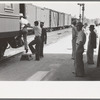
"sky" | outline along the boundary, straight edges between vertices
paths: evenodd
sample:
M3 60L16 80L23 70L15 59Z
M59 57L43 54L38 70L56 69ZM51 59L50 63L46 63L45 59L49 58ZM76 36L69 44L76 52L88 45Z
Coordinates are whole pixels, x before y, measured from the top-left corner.
M58 1L52 2L48 1L50 2L42 1L43 2L38 1L40 2L32 2L33 4L39 6L40 7L44 7L56 10L57 11L63 12L69 14L73 15L71 16L77 16L75 17L79 18L80 9L80 5L79 7L78 3L84 3L85 5L85 9L84 14L86 18L92 19L96 18L100 18L100 2L99 1L97 2L71 2L65 1L67 2L63 1L64 2Z

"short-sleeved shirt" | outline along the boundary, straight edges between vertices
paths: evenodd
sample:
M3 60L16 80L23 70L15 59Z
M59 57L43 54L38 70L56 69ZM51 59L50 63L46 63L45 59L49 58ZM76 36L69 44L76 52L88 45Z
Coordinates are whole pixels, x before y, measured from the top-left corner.
M84 32L82 31L78 32L78 34L76 44L79 44L81 41L83 44L84 45L86 41L86 36Z
M72 26L72 40L76 40L77 36L77 30L75 26Z
M41 28L37 26L34 26L33 29L35 36L41 36L41 32L42 32Z
M21 18L21 22L20 20L21 24L21 28L22 30L25 26L26 25L29 23L27 19Z

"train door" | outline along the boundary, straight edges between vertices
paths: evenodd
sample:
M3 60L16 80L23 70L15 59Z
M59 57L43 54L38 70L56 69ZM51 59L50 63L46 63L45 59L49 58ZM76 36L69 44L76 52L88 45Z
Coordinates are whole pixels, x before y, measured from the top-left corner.
M26 16L25 11L26 13L25 8L25 4L21 4L19 5L20 11L18 11L24 15L22 16Z

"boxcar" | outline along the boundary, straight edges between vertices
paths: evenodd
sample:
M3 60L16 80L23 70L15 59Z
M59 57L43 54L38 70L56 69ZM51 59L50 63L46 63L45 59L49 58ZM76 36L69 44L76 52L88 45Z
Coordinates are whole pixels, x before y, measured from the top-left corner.
M50 27L52 28L56 28L58 25L58 12L53 10L50 10Z
M65 26L68 26L68 22L69 24L68 19L69 15L67 14L65 14Z
M46 28L50 28L51 23L50 25L51 22L50 21L50 9L46 8L44 8L44 27Z
M71 24L71 14L69 14L68 17L68 26L72 25Z
M60 28L61 27L65 26L66 25L70 25L71 21L70 16L67 14L63 13L50 9L46 8L42 8L34 5L32 4L20 4L20 13L23 13L26 17L27 15L27 18L29 22L32 26L34 25L34 21L36 21L36 20L44 22L44 26L45 28L55 30Z
M62 13L59 12L59 20L58 24L59 22L58 26L63 27L65 22L64 19L64 15L66 14Z

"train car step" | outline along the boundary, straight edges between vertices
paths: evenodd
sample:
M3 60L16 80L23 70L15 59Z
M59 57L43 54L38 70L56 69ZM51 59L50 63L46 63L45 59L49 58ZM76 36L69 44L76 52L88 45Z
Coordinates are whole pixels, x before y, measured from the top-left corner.
M33 59L32 54L22 54L20 61L21 59L21 61L26 60L30 61L31 60Z

